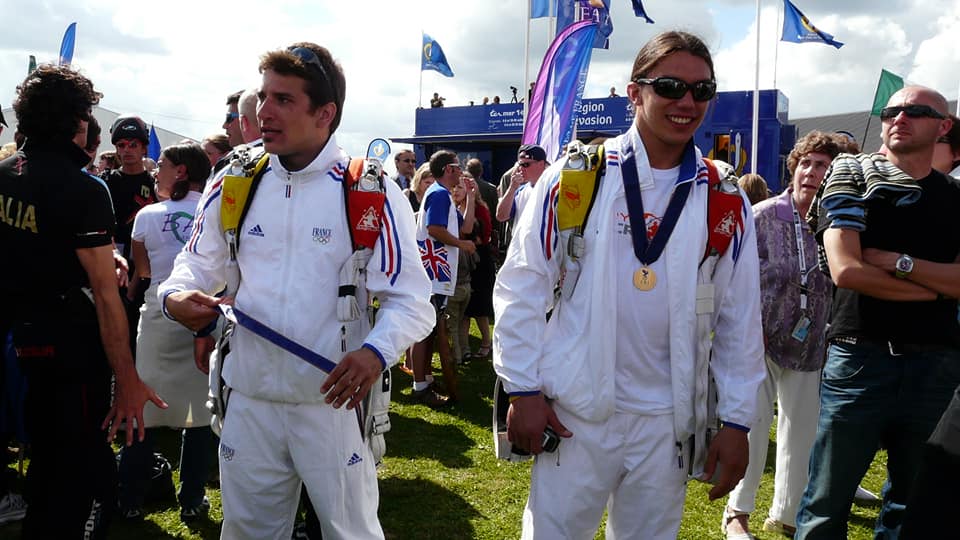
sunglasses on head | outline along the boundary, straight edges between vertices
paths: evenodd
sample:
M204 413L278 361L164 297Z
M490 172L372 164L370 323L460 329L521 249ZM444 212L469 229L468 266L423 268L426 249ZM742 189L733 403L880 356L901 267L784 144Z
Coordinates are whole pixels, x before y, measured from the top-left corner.
M880 113L880 119L885 120L894 118L901 113L905 114L908 118L925 118L944 119L945 116L928 105L910 104L912 105L892 106L883 108Z
M312 68L319 74L322 81L330 90L330 94L334 103L337 102L336 90L332 80L328 77L327 73L315 52L308 48L302 47L291 47L286 50L301 60L305 67Z
M669 77L660 77L655 79L643 78L634 79L635 84L650 85L656 94L667 99L682 99L689 89L694 100L700 102L711 100L715 96L717 88L716 80L703 80L692 83L688 83L680 79Z

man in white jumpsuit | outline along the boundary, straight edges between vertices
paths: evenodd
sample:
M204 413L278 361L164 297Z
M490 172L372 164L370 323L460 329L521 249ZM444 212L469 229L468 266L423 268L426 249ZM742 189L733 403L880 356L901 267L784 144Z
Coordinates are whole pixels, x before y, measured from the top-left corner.
M340 322L337 312L339 273L353 251L342 185L349 158L337 145L333 134L339 124L345 92L343 70L326 49L311 43L298 43L287 49L268 53L260 59L262 78L257 115L269 164L242 225L237 261L241 276L234 306L291 340L337 364L329 375L239 325L231 340L231 351L224 361L223 378L232 390L221 437L220 454L224 539L289 539L303 481L327 539L383 539L383 533L377 517L378 495L374 462L361 434L356 406L404 348L429 333L435 322L429 299L430 284L420 264L412 211L398 186L388 180L378 242L365 268L367 290L381 302L376 325L372 331L365 315L351 322ZM173 274L157 291L167 314L192 329L202 328L215 318L220 299L209 296L224 288L228 248L220 228L220 206L224 198L221 175L201 199L193 235L177 259Z
M507 430L512 443L537 455L523 521L523 539L592 539L607 505L607 538L673 539L679 531L688 472L699 479L718 475L710 498L726 495L743 475L748 459L747 430L755 415L756 388L764 380L756 242L749 202L730 185L732 171L723 163L716 164L733 204L726 232L733 236L724 254L705 257L708 235L707 214L710 173L692 139L716 90L711 54L698 37L680 32L666 32L652 38L638 53L626 91L637 112L633 128L606 143L606 171L583 232L585 247L578 275L571 271L556 224L561 160L546 171L534 191L530 209L522 215L494 291L495 316L494 365L511 399ZM706 445L708 377L716 379L718 416L724 425ZM562 439L555 453L541 454L544 429L549 425ZM549 322L544 321L563 267L566 281Z

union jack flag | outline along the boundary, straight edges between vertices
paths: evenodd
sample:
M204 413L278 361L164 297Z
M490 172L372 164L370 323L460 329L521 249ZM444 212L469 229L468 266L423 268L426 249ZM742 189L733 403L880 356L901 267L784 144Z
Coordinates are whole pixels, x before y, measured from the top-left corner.
M428 276L432 281L443 282L447 282L451 281L451 269L448 260L448 252L444 245L440 243L435 243L432 239L428 238L423 241L418 241L419 250L423 266Z

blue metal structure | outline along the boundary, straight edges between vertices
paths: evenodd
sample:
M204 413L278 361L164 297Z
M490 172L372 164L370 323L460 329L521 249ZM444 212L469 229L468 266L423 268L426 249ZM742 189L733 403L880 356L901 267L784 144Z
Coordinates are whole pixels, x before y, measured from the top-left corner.
M514 164L523 128L523 103L498 104L420 109L416 111L414 136L390 138L393 142L413 144L419 164L437 149L449 149L458 153L462 160L477 157L483 162L487 180L496 182L500 175ZM749 171L752 111L752 91L719 92L695 136L695 142L707 156L726 161L737 168L738 175ZM785 185L785 160L796 141L796 128L788 123L788 99L779 90L761 90L760 95L758 173L764 177L772 191L779 192ZM626 97L584 99L577 115L577 137L586 142L598 137L611 137L627 131L633 122L633 108Z

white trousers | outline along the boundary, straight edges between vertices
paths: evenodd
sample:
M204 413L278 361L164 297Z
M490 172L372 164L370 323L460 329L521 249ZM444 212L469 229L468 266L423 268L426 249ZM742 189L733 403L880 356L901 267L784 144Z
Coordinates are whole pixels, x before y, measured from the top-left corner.
M320 522L324 539L364 540L385 538L377 516L378 492L375 465L366 444L362 440L355 410L336 409L326 404L293 404L258 400L234 391L231 395L221 438L220 461L223 518L221 540L290 540L300 494L301 482L305 485Z
M523 540L593 540L605 507L608 512L606 539L675 539L681 522L685 493L686 469L679 466L672 415L648 416L617 413L603 423L587 423L555 405L555 410L560 420L574 435L561 441L558 451L539 455L533 466L529 498L523 516Z
M775 398L778 406L776 441L776 463L773 498L769 512L769 517L791 526L795 526L797 508L808 481L809 458L816 434L819 412L819 395L820 371L804 372L783 368L766 357L767 377L758 391L757 408L759 418L748 434L749 450L749 464L744 477L730 494L727 506L738 512L749 513L754 512L756 495L765 466L769 440L769 428L772 423Z

